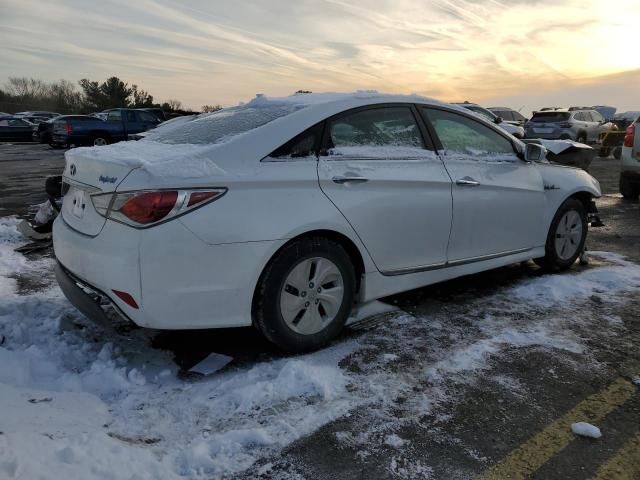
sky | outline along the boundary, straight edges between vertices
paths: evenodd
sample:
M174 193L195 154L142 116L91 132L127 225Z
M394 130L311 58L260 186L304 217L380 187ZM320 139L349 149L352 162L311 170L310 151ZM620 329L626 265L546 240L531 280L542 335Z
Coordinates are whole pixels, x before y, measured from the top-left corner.
M298 90L325 91L375 90L392 93L415 93L448 101L472 101L488 106L509 106L527 113L543 106L612 105L621 110L640 110L640 0L376 0L346 2L342 0L99 0L0 0L0 88L9 76L29 76L51 81L63 78L75 81L84 78L103 80L113 75L153 93L156 102L173 98L196 110L205 104L234 105L257 94L286 95Z

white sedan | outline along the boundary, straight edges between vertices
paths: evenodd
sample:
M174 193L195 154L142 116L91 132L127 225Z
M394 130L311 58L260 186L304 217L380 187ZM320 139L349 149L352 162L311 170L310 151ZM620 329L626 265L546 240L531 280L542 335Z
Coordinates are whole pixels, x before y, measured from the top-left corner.
M98 148L79 148L66 153L63 208L53 227L58 281L70 301L89 317L105 320L110 310L140 326L162 329L195 329L254 325L273 343L288 351L306 351L323 346L338 334L353 310L376 299L437 282L531 259L554 270L570 267L583 250L594 197L602 195L597 181L584 171L547 163L541 145L525 145L467 110L422 97L363 92L352 94L300 94L284 98L257 97L248 103L201 116L166 131L155 132L139 142L126 142Z

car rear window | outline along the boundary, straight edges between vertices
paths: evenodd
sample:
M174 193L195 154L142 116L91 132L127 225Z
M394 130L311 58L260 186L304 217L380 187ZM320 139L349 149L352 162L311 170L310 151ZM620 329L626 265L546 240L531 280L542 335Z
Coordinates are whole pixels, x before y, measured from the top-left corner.
M235 136L265 125L279 118L283 117L303 108L305 105L288 102L253 101L247 104L224 109L216 112L201 115L194 119L166 131L151 132L146 139L171 144L212 144L221 143Z
M530 121L533 122L549 122L551 123L556 122L560 122L568 120L570 116L570 112L538 112L533 115Z

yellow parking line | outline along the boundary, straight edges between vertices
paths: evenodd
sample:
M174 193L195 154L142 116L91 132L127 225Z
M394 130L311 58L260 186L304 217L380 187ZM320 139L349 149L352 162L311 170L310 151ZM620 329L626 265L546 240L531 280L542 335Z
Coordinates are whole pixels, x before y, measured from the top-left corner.
M575 438L571 430L571 423L582 421L597 423L608 414L631 398L637 391L637 387L627 380L621 378L615 381L607 388L585 399L559 419L555 421L514 450L506 457L483 475L484 480L517 480L526 479L551 458L563 449Z
M593 480L636 480L640 479L640 433L630 440L611 458L599 469Z

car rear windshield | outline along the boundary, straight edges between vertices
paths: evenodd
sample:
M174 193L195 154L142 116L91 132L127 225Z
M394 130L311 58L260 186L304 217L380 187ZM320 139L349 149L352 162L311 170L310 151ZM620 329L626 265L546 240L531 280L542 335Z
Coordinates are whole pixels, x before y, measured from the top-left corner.
M174 128L160 130L149 134L146 139L171 144L210 144L221 143L235 136L249 131L292 113L305 106L289 102L252 101L247 104L221 110L213 113L199 115L195 119L184 122Z
M547 122L551 123L556 122L562 122L568 120L570 116L570 112L538 112L540 113L535 113L532 117L530 121L533 122Z

